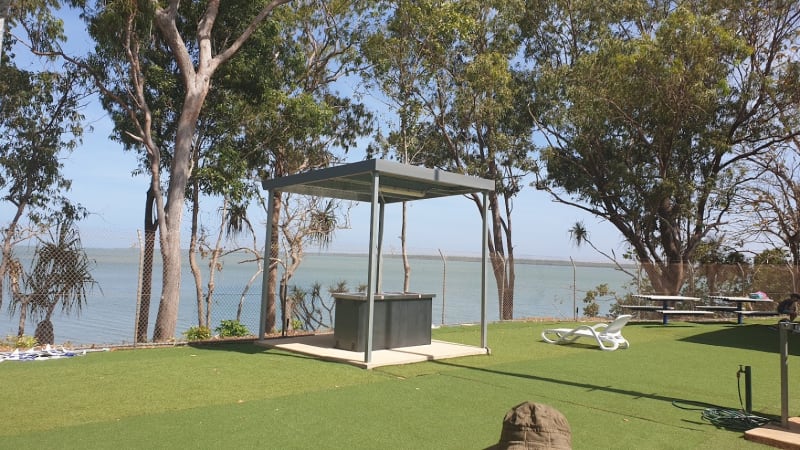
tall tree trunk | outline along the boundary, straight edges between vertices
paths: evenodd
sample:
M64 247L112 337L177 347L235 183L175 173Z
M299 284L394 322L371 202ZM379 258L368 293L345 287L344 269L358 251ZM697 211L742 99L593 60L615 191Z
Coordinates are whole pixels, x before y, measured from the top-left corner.
M197 325L201 327L206 327L210 326L204 321L204 306L202 286L202 273L197 260L199 225L199 181L194 177L192 196L191 227L191 233L189 251L189 262L194 281L197 318Z
M146 194L146 199L144 225L145 238L141 286L142 286L139 307L139 314L136 335L136 342L146 342L149 323L149 318L152 290L152 283L153 263L155 248L156 233L158 226L158 221L154 215L155 195L151 179L151 185Z
M515 270L514 269L513 247L508 244L508 257L506 257L505 241L510 243L511 235L510 225L505 226L500 213L497 193L491 192L488 197L492 219L492 229L490 243L490 257L497 286L500 320L513 320ZM506 214L506 220L510 221L510 215Z
M20 309L20 319L18 325L18 337L22 337L25 332L25 326L29 299L29 295L21 293L20 285L20 281L23 275L23 269L21 264L17 259L7 261L7 270L11 285L12 301L18 304Z
M276 302L278 283L278 267L279 251L280 247L279 242L279 230L280 216L282 208L282 194L279 192L273 192L274 209L272 218L272 235L271 237L272 247L269 252L269 261L265 262L268 271L267 304L266 330L269 334L275 332L276 322Z
M175 152L171 165L165 210L164 228L160 223L161 250L163 262L163 271L162 294L157 318L154 330L154 342L165 342L175 338L180 299L181 277L181 229L186 187L191 173L191 148L197 120L208 89L208 82L187 91L186 100L177 130Z
M6 24L10 11L11 0L0 0L0 58L2 57L4 36L6 32Z
M196 35L196 58L190 54L177 26L181 2L177 0L166 2L153 2L155 10L154 21L171 53L180 72L185 90L184 101L177 127L173 158L171 162L165 213L159 224L163 267L162 295L154 331L154 341L161 342L174 339L179 309L181 277L181 241L180 234L186 187L192 171L192 145L196 130L198 118L210 87L212 78L217 68L231 58L270 15L275 8L290 0L273 0L265 5L244 31L224 49L214 49L211 36L220 5L219 0L208 1L204 14L199 20Z
M0 255L0 308L2 308L4 291L4 281L12 263L12 251L19 221L27 205L26 203L18 205L14 216L4 231L2 251L2 255Z

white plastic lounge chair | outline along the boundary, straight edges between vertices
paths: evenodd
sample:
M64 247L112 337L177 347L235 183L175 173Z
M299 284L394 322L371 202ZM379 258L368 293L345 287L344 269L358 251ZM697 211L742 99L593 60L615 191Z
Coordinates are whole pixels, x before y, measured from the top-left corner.
M612 351L618 348L629 348L629 342L621 335L621 330L632 317L632 315L620 315L615 320L610 323L602 323L591 326L585 325L579 326L575 328L565 328L547 329L542 332L542 336L543 340L549 343L560 344L567 344L575 342L579 338L586 337L595 339L600 348L605 351Z

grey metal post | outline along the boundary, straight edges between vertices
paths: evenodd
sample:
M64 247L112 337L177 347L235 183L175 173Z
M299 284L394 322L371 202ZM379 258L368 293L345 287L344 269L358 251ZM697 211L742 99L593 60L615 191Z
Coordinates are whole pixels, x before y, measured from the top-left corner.
M789 401L788 396L788 330L793 324L782 322L779 327L780 364L781 382L781 426L784 428L788 428Z
M266 325L268 302L269 269L271 264L272 230L272 219L274 212L274 196L272 190L267 190L268 202L268 210L266 227L265 248L263 263L262 283L261 304L259 328L259 339L264 339L266 332Z
M377 267L379 231L379 209L378 205L379 195L379 185L380 181L378 172L373 172L372 189L370 238L369 261L369 265L367 301L367 321L365 347L365 363L371 362L372 357L373 339L374 311L375 291L377 284Z
M481 243L482 247L481 280L481 347L488 350L488 344L487 335L488 331L487 316L487 291L488 287L487 282L488 256L488 196L485 191L483 194L482 223L482 236Z
M378 229L377 252L377 258L376 277L377 275L375 292L379 293L383 292L382 284L383 276L382 278L383 268L383 257L382 246L384 234L385 203L383 201L379 201L379 224Z

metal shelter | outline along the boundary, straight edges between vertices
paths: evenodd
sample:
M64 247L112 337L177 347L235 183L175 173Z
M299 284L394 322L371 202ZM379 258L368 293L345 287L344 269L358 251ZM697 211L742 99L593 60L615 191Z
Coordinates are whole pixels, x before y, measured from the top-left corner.
M273 191L286 192L347 200L371 202L371 217L367 295L367 337L364 352L365 363L371 362L375 294L381 292L381 270L380 266L383 236L385 204L467 194L480 193L483 197L481 241L482 251L481 262L481 347L487 350L487 287L486 276L488 264L488 192L494 191L494 181L486 179L379 159L372 159L279 178L262 180L262 188L268 191L268 217L272 217L274 210ZM268 270L264 269L262 288L262 299L259 332L259 336L264 336L266 329ZM269 250L272 246L272 221L267 219L265 254L265 261L269 261Z

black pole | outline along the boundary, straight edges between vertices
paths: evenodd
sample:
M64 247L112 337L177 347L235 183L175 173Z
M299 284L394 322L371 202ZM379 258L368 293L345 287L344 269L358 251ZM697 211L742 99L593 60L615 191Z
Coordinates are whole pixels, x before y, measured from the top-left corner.
M752 387L751 383L752 379L752 375L751 366L744 366L745 376L745 409L747 414L750 414L752 410Z

